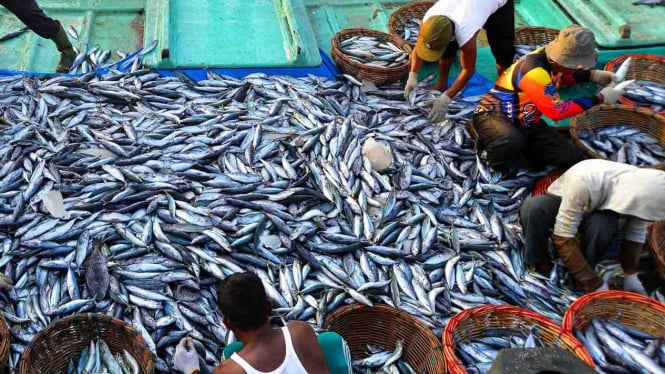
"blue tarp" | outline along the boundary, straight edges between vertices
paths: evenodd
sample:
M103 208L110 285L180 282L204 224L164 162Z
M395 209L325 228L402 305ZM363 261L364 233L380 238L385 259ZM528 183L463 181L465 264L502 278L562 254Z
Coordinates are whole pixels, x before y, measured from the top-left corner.
M241 78L253 73L264 73L270 75L287 75L295 77L304 77L311 74L332 79L341 73L334 63L326 53L320 50L322 60L322 64L316 67L300 68L254 68L232 69L178 69L177 71L183 73L195 81L207 79L206 71L210 70L220 75L225 75L237 78ZM460 95L462 97L471 97L484 94L493 86L493 82L478 73L474 73L470 81ZM132 60L140 51L140 50L113 64L112 69L120 71L126 71L131 68ZM0 76L15 75L38 76L52 76L56 73L47 73L16 71L4 70L0 69ZM174 76L177 70L165 69L160 69L156 71L165 76ZM98 69L98 73L103 74L109 71L107 69ZM80 74L66 74L69 76L80 76ZM453 78L450 82L452 85Z

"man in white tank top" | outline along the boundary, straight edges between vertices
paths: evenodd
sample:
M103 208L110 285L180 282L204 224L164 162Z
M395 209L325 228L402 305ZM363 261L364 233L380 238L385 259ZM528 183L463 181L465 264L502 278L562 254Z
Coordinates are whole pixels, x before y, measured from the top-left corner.
M267 297L261 279L254 273L246 272L233 274L222 281L217 290L218 304L223 315L223 324L244 344L232 343L224 351L225 360L215 369L214 374L304 374L351 373L350 362L350 355L348 348L339 335L329 332L323 333L318 336L307 322L295 321L281 328L275 328L270 325L269 317L272 312L272 303ZM183 338L174 355L174 368L186 374L199 374L198 356L193 348L188 347L188 338Z
M439 122L444 119L450 102L467 84L475 71L477 51L476 39L480 29L485 29L492 53L495 58L499 75L512 64L514 57L514 0L439 0L427 11L421 24L416 44L411 57L411 68L405 90L405 97L408 101L410 91L417 90L418 74L424 62L439 62L439 80L430 88L443 92L440 98L434 101L428 118L433 122ZM458 49L461 49L461 72L452 85L448 88L448 75Z

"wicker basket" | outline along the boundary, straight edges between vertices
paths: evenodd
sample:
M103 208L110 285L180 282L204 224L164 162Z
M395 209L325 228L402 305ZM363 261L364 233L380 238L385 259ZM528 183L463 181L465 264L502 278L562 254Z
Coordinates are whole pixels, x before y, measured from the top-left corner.
M345 40L354 36L368 36L375 37L383 42L390 42L399 48L410 54L411 48L403 41L392 35L373 30L358 28L352 28L343 30L334 35L331 42L332 46L331 55L336 64L342 72L349 74L361 80L367 80L379 85L394 82L400 80L409 72L410 66L410 60L407 58L401 66L393 67L382 67L370 66L356 62L343 53L338 45Z
M542 27L534 26L524 26L516 29L515 32L515 45L529 45L546 44L556 39L559 33L559 30L551 28Z
M648 249L655 261L656 268L660 275L665 278L665 221L659 221L652 223L649 227L647 237L647 245Z
M417 18L422 19L427 11L435 4L435 2L427 1L418 1L409 3L400 7L390 15L388 23L388 27L390 34L396 37L404 43L413 48L416 44L404 40L398 30L403 24L409 21L413 18Z
M487 329L494 329L503 328L522 332L528 335L530 328L535 325L539 327L538 336L548 346L555 346L570 351L590 366L594 367L593 360L584 346L571 334L565 331L559 326L545 317L532 311L513 306L505 306L487 305L464 310L450 319L443 333L443 349L448 373L457 374L467 373L463 363L456 357L455 348L458 342L462 342L483 336L483 331Z
M612 320L618 321L630 327L637 328L658 338L665 338L665 305L653 299L639 294L620 291L602 291L587 294L581 297L572 304L565 313L562 328L567 332L571 333L575 330L585 328L593 319Z
M661 84L665 84L665 57L657 55L647 54L630 54L620 56L608 62L605 66L604 70L615 72L628 57L631 57L631 64L625 77L626 80L633 79L653 82ZM621 103L632 106L637 106L639 104L624 96L619 99ZM659 113L665 114L665 109Z
M618 104L614 105L603 105L594 107L581 114L571 118L569 132L575 144L583 153L592 158L603 159L600 155L582 144L578 135L578 131L583 130L593 130L609 126L614 126L620 124L628 124L635 127L657 139L661 145L665 146L665 117L659 115L655 112L642 108ZM655 169L665 170L665 163L653 165L646 165L642 167L657 168Z
M18 374L57 374L65 372L70 359L77 360L84 347L88 345L93 338L102 338L114 353L125 350L135 358L139 365L142 374L149 374L153 372L154 364L151 353L144 339L128 325L121 320L97 313L89 313L76 316L65 317L49 325L35 336L30 344L26 346L19 363L18 368Z
M371 308L363 305L351 305L342 307L329 314L325 321L324 328L339 334L345 339L349 346L353 360L367 356L365 352L368 344L375 345L387 350L394 350L398 340L403 340L403 350L402 359L410 365L419 373L441 374L445 372L444 360L440 343L434 334L422 323L404 311L382 304L378 304Z
M10 350L10 342L11 336L8 325L4 317L0 313L0 369L6 368Z

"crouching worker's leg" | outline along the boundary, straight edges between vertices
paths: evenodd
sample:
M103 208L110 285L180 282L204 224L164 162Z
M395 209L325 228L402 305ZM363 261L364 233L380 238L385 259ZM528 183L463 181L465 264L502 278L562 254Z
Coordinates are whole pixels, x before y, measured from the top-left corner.
M501 171L508 171L513 163L519 160L519 155L525 144L525 139L520 129L515 126L504 116L500 114L487 113L474 115L472 123L482 147L487 153L487 159L493 169Z
M541 274L548 274L551 268L551 259L548 252L548 242L552 227L553 228L558 210L561 203L561 199L552 195L545 194L527 198L524 202L520 210L520 221L523 227L523 232L525 243L525 257L524 262L529 266L534 266Z

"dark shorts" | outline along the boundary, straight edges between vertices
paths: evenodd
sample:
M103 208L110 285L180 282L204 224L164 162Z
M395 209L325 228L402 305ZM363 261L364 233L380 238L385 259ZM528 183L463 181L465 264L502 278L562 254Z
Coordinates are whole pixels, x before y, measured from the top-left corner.
M507 0L509 1L490 16L483 27L485 29L491 51L498 65L506 68L512 64L514 57L514 37L515 29L514 22L514 0ZM455 57L460 47L455 39L449 43L449 44L442 57L442 58L447 59Z

